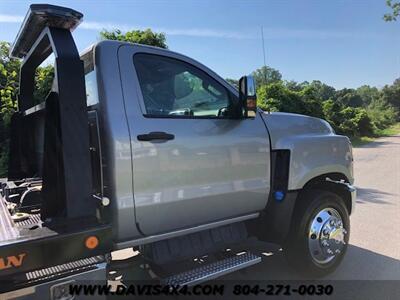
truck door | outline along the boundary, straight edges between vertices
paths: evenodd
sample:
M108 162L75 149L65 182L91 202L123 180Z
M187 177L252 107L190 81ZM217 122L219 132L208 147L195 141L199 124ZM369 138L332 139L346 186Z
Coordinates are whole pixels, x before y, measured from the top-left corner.
M254 213L265 207L270 187L270 148L267 130L259 114L253 119L234 118L232 115L238 100L236 91L213 72L200 64L188 58L169 51L140 46L126 45L119 48L119 59L126 115L131 137L132 166L133 170L133 187L136 221L141 231L146 235L161 233Z

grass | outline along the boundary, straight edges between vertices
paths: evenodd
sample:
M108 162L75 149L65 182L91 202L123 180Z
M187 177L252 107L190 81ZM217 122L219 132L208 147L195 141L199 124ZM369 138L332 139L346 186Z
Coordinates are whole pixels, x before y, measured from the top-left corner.
M398 134L400 134L400 122L382 130L377 130L377 131L374 137L350 137L353 147L359 147L374 141L376 138L383 137L392 136Z
M375 138L367 137L350 137L351 142L353 147L359 147L363 145L367 144L375 140L373 139Z
M380 129L377 133L379 137L388 136L392 136L400 133L400 122L399 122L385 129L381 130Z

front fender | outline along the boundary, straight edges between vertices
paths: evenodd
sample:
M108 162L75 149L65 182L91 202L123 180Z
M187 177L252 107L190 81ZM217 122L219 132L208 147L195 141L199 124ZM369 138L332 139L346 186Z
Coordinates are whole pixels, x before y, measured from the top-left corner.
M261 113L261 114L270 134L272 150L290 150L290 162L289 171L288 190L297 190L303 188L308 181L316 177L329 173L342 173L348 180L351 185L353 182L353 161L351 144L348 138L340 135L336 135L330 125L324 120L312 117L302 115L285 113Z
M288 149L291 151L289 172L288 190L297 190L303 188L307 182L316 177L329 173L341 173L348 179L350 184L353 184L353 169L352 165L353 161L351 147L348 137L336 135L301 135L299 136L292 136L280 139L276 144L277 149Z

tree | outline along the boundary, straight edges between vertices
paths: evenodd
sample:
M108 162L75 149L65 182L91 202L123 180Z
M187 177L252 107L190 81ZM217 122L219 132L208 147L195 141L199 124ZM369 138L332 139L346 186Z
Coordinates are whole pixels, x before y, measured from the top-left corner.
M6 174L8 158L8 147L9 125L12 114L17 110L17 98L19 79L19 72L20 64L19 60L11 59L9 56L9 50L10 44L6 42L0 42L0 178Z
M331 99L330 100L324 101L322 105L324 117L332 126L335 130L337 132L342 121L342 120L340 113L341 109L342 111L342 106L338 102Z
M387 6L391 9L391 12L384 15L384 20L387 21L396 21L400 14L400 2L391 0L387 0L386 2Z
M387 85L383 87L381 92L382 94L382 100L387 103L391 105L398 111L400 111L400 78L399 78L394 81L392 85Z
M384 129L391 125L395 123L398 118L398 112L393 106L389 104L381 97L373 100L367 108L367 112L375 128L380 129Z
M53 82L54 76L54 68L51 64L46 66L37 68L35 76L35 86L34 95L35 103L39 103L44 101L51 90Z
M304 103L301 98L301 95L297 92L292 91L286 88L282 82L275 82L267 85L263 85L257 89L257 104L261 109L271 111L278 111L298 113L305 114L306 110Z
M362 98L363 106L366 107L380 97L380 92L376 87L372 87L368 85L364 85L356 89L356 93Z
M284 83L286 87L290 90L295 91L300 91L306 86L310 84L308 83L310 82L306 81L299 83L293 80L287 81L285 79Z
M335 95L336 100L342 104L343 106L358 107L362 106L363 105L363 101L360 95L358 95L356 91L353 89L344 88L344 89L337 91Z
M154 46L167 49L166 38L164 33L158 33L154 32L150 29L142 30L137 30L127 31L126 33L122 33L122 30L116 29L111 31L105 30L100 31L100 38L106 40L114 40L147 45Z
M318 88L311 84L306 86L300 91L298 93L300 96L305 108L305 114L316 117L320 118L324 118L322 106L322 102L323 100L319 92Z
M364 108L358 108L348 107L344 108L341 104L332 100L328 100L323 103L323 109L325 118L332 126L337 133L346 135L351 136L369 136L373 135L374 129L373 124L367 112Z
M10 44L6 42L0 42L0 104L1 110L0 108L1 116L3 121L7 121L11 115L16 109L17 106L16 101L18 91L19 79L19 72L20 64L19 60L11 59L9 56L9 50Z
M266 66L264 66L252 72L252 74L255 80L257 86L260 87L260 86L276 82L280 82L282 78L282 77L281 73L277 70L273 68Z
M320 99L324 101L330 99L334 97L336 91L333 87L321 82L322 81L316 80L314 80L309 84L311 88L313 88L315 98Z

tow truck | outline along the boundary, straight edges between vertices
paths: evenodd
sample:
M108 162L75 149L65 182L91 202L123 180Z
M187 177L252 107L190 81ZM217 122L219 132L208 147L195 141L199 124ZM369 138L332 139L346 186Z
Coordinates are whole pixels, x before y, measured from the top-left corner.
M354 210L355 196L352 149L348 137L337 135L327 121L302 115L264 112L257 107L255 82L251 75L240 78L238 90L204 65L188 57L166 49L115 41L101 41L79 53L71 33L83 19L83 14L70 8L44 4L31 4L10 52L11 56L22 60L17 112L12 116L8 178L0 187L0 294L5 299L69 299L68 286L83 281L107 282L111 251L133 247L147 263L161 284L181 286L197 284L261 262L263 257L252 248L253 240L270 241L280 244L291 265L298 270L320 276L330 273L339 265L346 251L350 230L349 216ZM52 88L45 100L35 103L35 69L53 53L55 75Z

